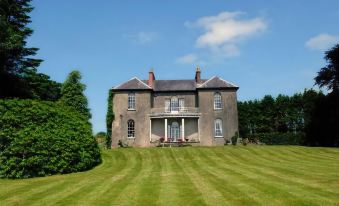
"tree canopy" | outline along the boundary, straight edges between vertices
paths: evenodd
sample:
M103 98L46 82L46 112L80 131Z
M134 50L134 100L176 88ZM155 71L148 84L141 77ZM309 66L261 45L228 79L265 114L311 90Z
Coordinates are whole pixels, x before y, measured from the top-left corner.
M325 67L321 68L318 74L315 78L315 84L319 85L319 87L327 87L327 89L337 92L339 91L339 43L325 53L325 59L328 63Z
M37 48L27 47L26 39L33 33L33 30L27 26L31 21L28 15L34 8L30 5L31 0L1 0L0 3L0 97L28 97L25 81L22 77L27 70L30 69L37 68L43 60L32 58L38 50Z
M63 84L61 88L61 97L59 101L61 104L66 105L71 107L88 118L89 120L91 117L90 111L88 107L88 102L87 98L84 93L86 87L87 86L81 83L81 79L82 77L80 72L76 70L75 70L71 72L70 73L67 78Z

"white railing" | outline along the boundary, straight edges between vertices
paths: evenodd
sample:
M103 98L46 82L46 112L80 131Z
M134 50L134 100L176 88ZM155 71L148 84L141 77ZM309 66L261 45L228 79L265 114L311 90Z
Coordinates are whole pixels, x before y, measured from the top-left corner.
M151 111L151 115L184 115L193 114L195 115L199 113L199 108L195 107L185 107L167 108L164 107L160 108L152 108Z

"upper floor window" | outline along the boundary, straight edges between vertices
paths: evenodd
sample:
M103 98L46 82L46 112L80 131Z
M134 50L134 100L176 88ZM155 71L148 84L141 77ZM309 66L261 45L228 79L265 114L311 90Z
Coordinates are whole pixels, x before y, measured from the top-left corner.
M180 98L178 99L177 97L173 97L170 99L165 99L165 112L171 112L182 111L184 109L185 105L185 103L184 98Z
M134 120L128 120L127 125L127 127L128 137L132 138L135 137L135 124Z
M128 96L128 109L133 110L135 109L135 93L129 93Z
M172 97L171 100L171 111L179 111L179 105L178 98L176 97Z
M220 119L216 119L215 122L215 137L221 137L223 136L222 131L222 120Z
M185 102L183 98L180 98L179 101L179 110L182 111L184 110L185 106Z
M222 109L222 101L221 94L218 92L217 91L214 95L214 109Z

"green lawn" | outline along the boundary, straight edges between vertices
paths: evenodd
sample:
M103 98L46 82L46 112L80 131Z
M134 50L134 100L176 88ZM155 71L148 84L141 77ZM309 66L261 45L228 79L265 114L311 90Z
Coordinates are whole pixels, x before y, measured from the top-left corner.
M0 180L0 205L122 205L252 205L339 205L339 149L284 146L227 146L211 148L160 148L138 149L120 149L108 151L103 151L103 164L88 172L22 180Z

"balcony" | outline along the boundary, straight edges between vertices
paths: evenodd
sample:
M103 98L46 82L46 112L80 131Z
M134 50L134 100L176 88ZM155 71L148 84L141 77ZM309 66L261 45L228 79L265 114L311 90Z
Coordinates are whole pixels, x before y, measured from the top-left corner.
M199 108L195 107L176 107L172 108L166 107L162 107L164 108L152 108L151 110L150 117L152 118L171 117L200 117Z

